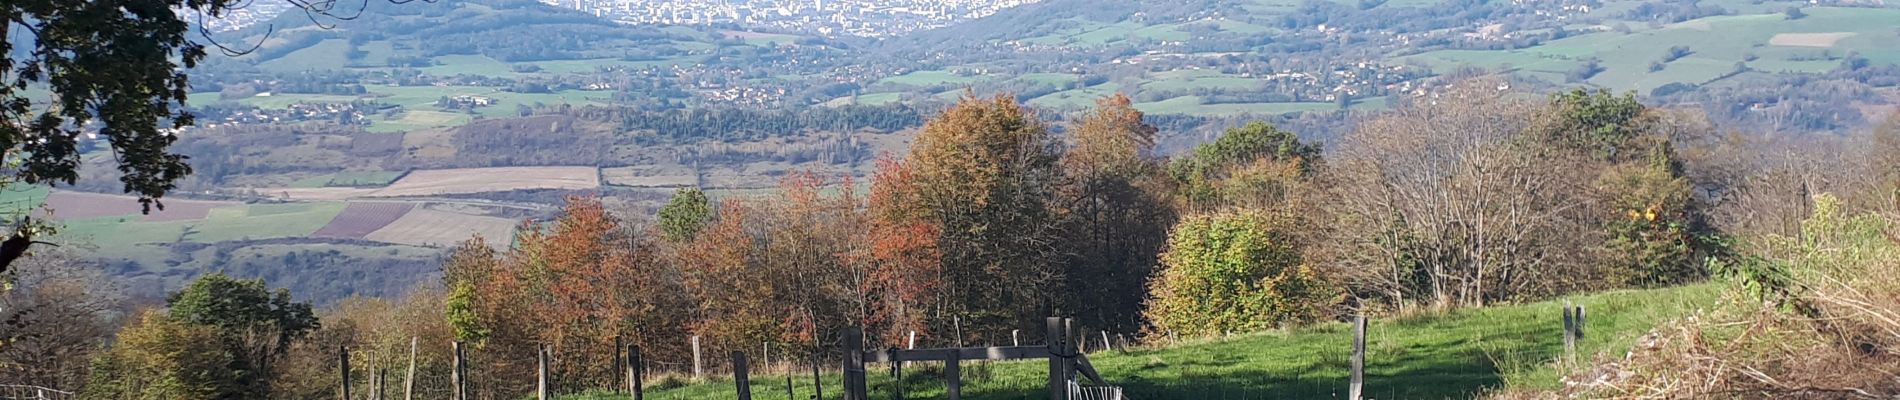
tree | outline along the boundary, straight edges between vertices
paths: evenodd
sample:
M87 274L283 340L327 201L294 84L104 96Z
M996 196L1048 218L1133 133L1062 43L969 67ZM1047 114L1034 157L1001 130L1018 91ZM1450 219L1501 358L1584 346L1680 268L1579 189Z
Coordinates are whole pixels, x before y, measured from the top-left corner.
M1068 180L1059 194L1067 217L1064 232L1067 309L1079 316L1085 325L1131 332L1139 329L1143 288L1174 219L1160 160L1152 154L1158 129L1143 122L1143 114L1134 108L1128 96L1118 94L1098 100L1096 109L1082 119L1070 133L1071 146L1059 162Z
M216 327L189 323L171 318L160 311L148 310L141 313L134 323L120 332L114 346L93 362L91 376L80 397L91 399L215 399L262 398L241 383L248 373L232 367L242 362L222 344L222 336Z
M1574 189L1573 183L1592 180L1591 170L1575 167L1588 159L1563 152L1543 152L1527 131L1543 106L1499 92L1497 82L1475 81L1462 83L1441 94L1435 102L1415 104L1363 123L1345 136L1328 161L1329 207L1328 239L1321 241L1328 264L1340 269L1361 296L1401 305L1426 301L1436 306L1481 305L1488 301L1534 295L1566 287L1560 278L1589 264L1583 257L1591 230L1582 229L1574 214L1590 210L1580 201L1591 197Z
M13 272L18 289L0 294L0 384L28 385L68 390L82 386L88 375L88 363L101 349L98 344L109 340L123 318L123 286L119 281L105 275L97 266L62 253L24 259Z
M917 202L915 208L926 221L940 229L937 241L942 257L943 290L950 313L965 321L996 328L1025 325L1054 311L1052 284L1060 283L1056 243L1058 217L1048 204L1061 175L1057 164L1060 144L1034 114L1020 105L1012 95L1002 94L985 100L970 95L923 126L904 164L915 181L901 197Z
M652 358L679 357L684 351L680 340L695 313L696 298L689 295L675 265L655 252L654 246L606 212L598 199L571 196L561 215L546 225L525 221L511 248L498 252L477 237L456 249L444 266L445 287L449 288L439 312L457 339L466 341L488 355L472 362L471 374L485 384L481 391L503 397L525 394L533 385L532 378L512 372L531 366L537 345L549 345L575 360L558 364L553 372L565 377L563 385L596 386L613 382L619 371L611 371L611 347L617 335L626 344L639 344Z
M169 319L180 323L211 328L217 334L217 341L231 356L230 370L239 372L236 391L246 398L265 398L271 393L271 379L275 376L275 361L289 350L292 343L320 326L309 303L294 302L287 288L269 291L262 279L238 280L218 271L200 277L168 298Z
M192 172L185 156L169 151L180 129L193 125L194 117L183 110L190 90L187 72L207 56L207 45L190 40L192 15L218 18L252 3L245 0L131 0L108 2L53 0L14 0L0 3L0 121L0 154L21 164L9 171L23 183L55 185L77 183L81 161L80 136L95 131L111 148L124 192L138 196L145 212L164 207L160 199L177 187L177 181ZM24 220L0 250L0 272L22 255L43 226ZM337 7L336 1L290 2L312 16L339 20L355 18ZM53 94L46 100L30 98L30 89L47 88ZM241 53L213 43L229 53Z
M676 191L672 199L658 211L658 218L661 231L669 241L680 242L690 240L711 220L713 213L709 200L703 191L697 188L682 188Z
M1302 176L1313 171L1320 154L1320 146L1302 143L1294 133L1280 130L1266 123L1254 122L1245 126L1228 130L1213 142L1197 146L1191 155L1173 160L1168 164L1168 173L1180 186L1182 208L1197 211L1209 211L1228 206L1244 197L1241 193L1230 193L1225 185L1225 179L1239 169L1251 167L1262 159L1288 163L1298 169Z
M1599 199L1596 212L1584 216L1603 228L1603 283L1615 286L1673 284L1706 277L1705 258L1720 255L1716 231L1705 212L1709 207L1697 196L1673 142L1686 139L1673 122L1638 102L1633 94L1615 95L1603 90L1593 92L1578 89L1553 96L1547 112L1532 129L1553 146L1546 151L1592 157L1601 162L1581 166L1598 174L1592 196Z
M1188 217L1169 234L1167 251L1162 256L1162 269L1151 285L1148 306L1144 314L1158 333L1198 336L1253 331L1310 322L1328 315L1329 308L1339 300L1339 291L1305 263L1299 246L1286 229L1293 219L1272 213L1245 212Z

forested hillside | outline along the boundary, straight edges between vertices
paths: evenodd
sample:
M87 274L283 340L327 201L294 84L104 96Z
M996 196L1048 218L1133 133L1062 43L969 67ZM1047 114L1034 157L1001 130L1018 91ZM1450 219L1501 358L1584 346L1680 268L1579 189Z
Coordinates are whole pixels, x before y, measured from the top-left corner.
M539 350L560 354L549 367L558 394L609 393L622 385L619 351L637 344L674 395L711 397L706 381L684 381L692 355L746 352L837 365L842 332L862 327L870 348L1004 343L1055 315L1075 318L1076 329L1150 346L1102 363L1144 396L1176 389L1329 396L1343 358L1293 354L1264 369L1313 377L1315 388L1245 377L1262 371L1221 353L1262 336L1330 344L1341 322L1357 316L1473 334L1472 338L1398 332L1372 352L1392 359L1377 366L1391 385L1447 384L1388 396L1836 398L1896 396L1893 284L1900 196L1900 8L1862 1L1462 0L1288 0L1038 1L933 30L896 35L843 35L738 22L629 25L537 0L367 1L361 8L301 8L138 61L156 66L202 49L212 55L133 85L110 73L47 82L36 67L6 68L0 215L15 228L0 254L20 267L0 271L0 384L58 388L80 398L332 398L346 372L394 368L415 347L420 392L434 398L448 393L449 343L461 343L475 398L520 398L532 393ZM1591 339L1582 358L1557 360L1537 332L1545 308L1572 297L1606 305L1612 337ZM9 67L86 53L46 73L116 71L88 52L8 50ZM53 42L108 53L130 47L68 34ZM108 10L79 16L143 16L183 30L179 14ZM1021 365L1002 364L982 379L1015 383ZM120 97L50 104L41 99L101 93ZM1645 298L1681 300L1639 311ZM158 193L122 194L131 182ZM58 27L144 27L133 23Z

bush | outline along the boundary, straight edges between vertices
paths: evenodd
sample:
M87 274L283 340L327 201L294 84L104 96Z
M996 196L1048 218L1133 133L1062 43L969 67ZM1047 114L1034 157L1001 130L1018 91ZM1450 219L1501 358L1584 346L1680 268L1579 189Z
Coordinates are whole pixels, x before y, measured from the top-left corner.
M1177 225L1170 235L1167 252L1162 255L1162 271L1151 283L1151 298L1145 313L1157 330L1179 335L1200 336L1257 330L1308 323L1326 316L1326 307L1335 303L1340 292L1305 263L1288 230L1291 218L1259 213L1244 213L1192 217Z
M120 332L117 343L108 351L95 360L91 377L80 398L90 399L190 399L243 398L246 390L241 383L242 372L231 368L236 357L223 347L219 332L215 327L177 321L158 311L145 311L137 322Z

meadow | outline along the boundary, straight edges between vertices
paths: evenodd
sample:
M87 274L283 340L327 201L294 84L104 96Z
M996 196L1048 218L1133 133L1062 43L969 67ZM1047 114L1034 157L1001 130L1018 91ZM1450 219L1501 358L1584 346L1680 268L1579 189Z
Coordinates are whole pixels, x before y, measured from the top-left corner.
M1900 48L1893 47L1893 21L1900 20L1900 9L1807 7L1803 18L1792 19L1781 13L1705 17L1650 29L1632 21L1622 25L1636 29L1626 33L1600 26L1601 31L1567 37L1528 48L1512 50L1441 50L1400 58L1424 64L1437 71L1448 71L1464 64L1516 72L1563 84L1563 76L1595 58L1605 70L1586 81L1597 86L1646 92L1670 83L1705 84L1736 70L1738 63L1754 70L1773 72L1818 73L1835 68L1851 52L1876 63L1900 63ZM1691 54L1665 63L1662 70L1650 70L1650 63L1659 61L1675 46L1687 47Z
M1563 360L1561 299L1540 302L1462 309L1446 313L1422 313L1372 320L1368 325L1365 387L1369 397L1384 399L1464 398L1505 388L1555 388L1561 377L1584 363ZM1252 333L1202 340L1163 341L1149 346L1094 352L1088 358L1110 383L1123 387L1131 398L1255 399L1266 398L1339 398L1346 393L1350 360L1351 326L1334 322L1299 328ZM1655 324L1677 318L1696 307L1716 302L1723 292L1719 283L1705 283L1673 288L1613 291L1568 298L1588 311L1587 333L1577 347L1583 361L1592 356L1618 357ZM1035 398L1044 390L1047 362L1038 361L966 362L962 369L965 399ZM676 374L648 379L665 388L648 391L647 399L730 399L736 390L730 378L722 377L691 383ZM919 362L906 367L903 385L905 398L942 398L941 364ZM750 387L756 399L784 398L786 375L754 374ZM872 398L889 398L894 383L887 364L868 365ZM807 398L812 392L809 366L798 366L791 383L796 398ZM841 398L839 375L823 373L824 398ZM602 391L564 397L577 400L626 398L623 394Z

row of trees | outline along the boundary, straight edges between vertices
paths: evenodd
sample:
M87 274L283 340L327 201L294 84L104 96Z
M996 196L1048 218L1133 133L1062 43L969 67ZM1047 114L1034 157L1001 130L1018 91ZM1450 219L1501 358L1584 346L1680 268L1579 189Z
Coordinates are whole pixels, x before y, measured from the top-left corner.
M643 345L658 359L686 358L685 336L702 335L712 349L810 348L827 343L839 327L862 326L893 345L913 330L935 344L995 342L1045 314L1076 315L1091 328L1154 335L1193 336L1295 325L1344 315L1355 308L1478 305L1590 289L1671 284L1705 277L1705 260L1724 255L1699 188L1674 148L1703 130L1623 96L1600 92L1571 91L1541 102L1477 81L1363 123L1329 152L1266 124L1245 125L1172 160L1152 154L1156 131L1122 95L1105 99L1060 135L1011 97L967 98L926 123L906 157L883 159L864 196L857 182L807 173L791 175L774 196L711 199L698 190L682 190L649 227L615 217L594 200L574 199L565 216L544 229L531 229L507 252L472 242L446 264L450 319L459 338L499 351L529 352L538 343L602 350L618 338ZM605 383L615 378L605 359L563 373Z
M179 377L224 382L195 388L247 397L322 397L336 384L335 350L349 347L360 365L395 367L414 337L424 343L422 393L445 390L442 343L469 343L475 389L502 397L529 391L534 348L545 344L564 356L553 372L570 389L617 386L613 345L636 344L660 367L690 359L687 336L700 336L706 355L769 346L800 357L830 345L840 327L863 326L883 345L899 345L914 331L923 345L1007 343L1010 332L1049 314L1075 315L1088 328L1160 336L1203 336L1295 325L1398 306L1455 307L1614 287L1665 285L1702 278L1729 251L1715 224L1738 230L1777 229L1767 218L1710 218L1750 210L1779 215L1791 182L1813 182L1814 173L1777 180L1737 149L1759 146L1713 135L1708 125L1610 93L1574 91L1541 100L1502 90L1494 82L1471 82L1362 122L1327 150L1267 124L1244 125L1172 159L1153 154L1155 130L1123 95L1105 99L1061 134L1010 97L968 98L926 123L907 156L883 158L869 184L807 172L789 175L773 195L718 197L684 189L651 220L617 215L595 198L573 198L557 220L525 224L509 246L472 239L445 261L443 281L397 299L347 299L316 324L307 307L263 290L263 283L210 276L172 297L169 311L143 312L93 364L90 390L171 394L152 382L181 365L210 374Z

